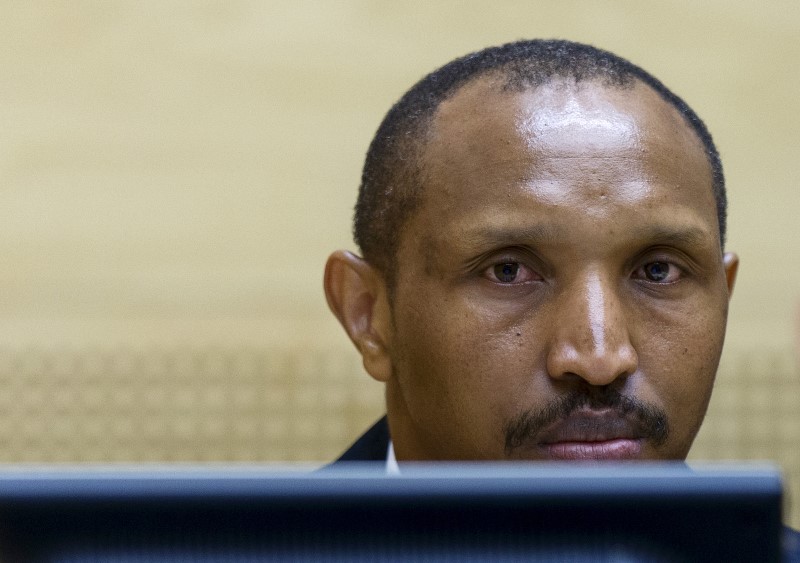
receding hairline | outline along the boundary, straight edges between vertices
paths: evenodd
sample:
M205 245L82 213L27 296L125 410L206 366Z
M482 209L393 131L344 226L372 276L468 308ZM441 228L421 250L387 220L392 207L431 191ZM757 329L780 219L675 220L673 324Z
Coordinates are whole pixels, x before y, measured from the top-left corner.
M631 76L626 81L610 81L601 76L576 80L575 77L555 75L540 84L526 85L514 83L513 79L505 80L502 69L491 69L483 74L475 76L452 91L438 103L427 118L419 121L412 139L410 135L407 141L416 145L415 156L418 158L425 153L432 139L430 133L444 109L467 90L475 88L485 88L488 94L510 95L523 94L536 94L539 90L555 87L559 89L579 91L596 86L610 91L631 92L638 87L643 88L652 95L652 99L670 114L670 119L684 131L690 133L688 137L695 143L695 148L705 157L711 176L711 162L708 160L702 138L682 113L649 84L637 77ZM639 101L644 98L637 96L633 99Z
M466 82L440 101L430 116L408 142L416 144L413 150L414 159L422 174L419 186L421 190L420 196L424 196L430 186L430 182L425 179L426 168L431 160L428 155L433 142L439 139L433 135L443 111L467 90L474 88L484 89L487 96L497 94L501 96L508 95L531 94L535 96L538 91L555 86L560 89L579 91L585 88L597 87L608 91L631 92L638 88L644 88L652 97L647 101L644 96L635 95L630 99L639 104L630 111L625 110L621 113L628 114L638 125L650 123L644 116L646 104L657 104L660 108L656 120L661 119L670 127L674 126L691 146L687 149L704 162L708 177L709 196L714 197L714 177L713 166L708 155L702 138L685 116L649 84L635 77L622 83L592 78L577 80L569 76L553 76L551 80L531 86L509 88L500 73L491 71ZM486 108L479 111L484 112L492 111L492 106L488 103ZM609 106L612 110L616 105L615 100L609 100ZM410 220L417 209L416 208L406 217L406 221ZM478 91L478 95L485 93Z

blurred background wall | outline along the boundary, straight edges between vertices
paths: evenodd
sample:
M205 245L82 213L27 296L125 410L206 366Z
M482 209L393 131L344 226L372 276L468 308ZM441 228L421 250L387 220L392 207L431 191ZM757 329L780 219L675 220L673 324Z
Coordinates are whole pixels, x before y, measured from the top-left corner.
M37 462L330 460L382 412L382 388L362 373L356 354L326 308L321 289L322 266L330 250L351 247L350 220L364 152L384 112L415 80L444 62L478 48L524 37L561 37L592 43L620 54L648 69L687 100L706 121L723 155L731 200L729 245L742 259L717 392L692 457L775 459L786 469L795 501L790 521L800 527L800 377L793 345L800 280L796 219L800 204L796 185L800 120L800 5L792 0L765 2L499 1L201 1L134 2L96 1L5 3L0 28L0 460Z

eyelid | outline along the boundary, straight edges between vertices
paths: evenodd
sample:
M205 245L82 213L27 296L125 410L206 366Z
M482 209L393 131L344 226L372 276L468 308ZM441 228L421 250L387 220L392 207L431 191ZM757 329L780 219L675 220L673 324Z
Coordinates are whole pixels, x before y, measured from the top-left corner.
M525 246L519 245L508 245L510 246L499 247L485 252L473 259L469 265L471 268L482 269L491 265L495 264L515 262L522 263L535 270L541 270L541 260L533 250Z
M487 265L480 273L492 283L504 286L516 286L521 285L542 279L540 274L529 265L519 260L502 260L495 261ZM518 267L518 275L521 274L529 279L517 280L506 282L497 278L493 271L496 267L505 264L516 264ZM527 271L527 276L524 275Z
M655 262L663 262L678 267L682 272L687 273L697 269L697 263L689 256L684 252L673 247L658 246L649 248L641 253L633 260L632 269L634 271L643 266Z
M684 276L684 270L679 266L671 262L661 261L652 261L644 264L640 269L643 270L652 264L665 264L669 266L669 272L667 276L668 281L664 280L653 280L648 278L646 271L641 278L648 283L667 285L681 280ZM668 280L672 276L676 276L677 279Z
M671 257L648 256L638 262L638 264L631 273L631 277L640 281L657 286L668 286L679 282L685 278L689 273L686 267L679 261ZM649 279L644 271L646 267L655 263L659 263L668 265L670 269L668 277L675 277L676 279L658 281Z
M483 277L496 284L505 286L520 285L534 281L538 281L544 279L541 262L535 254L529 249L525 247L511 246L488 252L475 260L475 270ZM527 271L529 274L529 279L523 281L503 282L496 278L491 274L491 270L498 265L507 264L511 263L519 265L521 271Z

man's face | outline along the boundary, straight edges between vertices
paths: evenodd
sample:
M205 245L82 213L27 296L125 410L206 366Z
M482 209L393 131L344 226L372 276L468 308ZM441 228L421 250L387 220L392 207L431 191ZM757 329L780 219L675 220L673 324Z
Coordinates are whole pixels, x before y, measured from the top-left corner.
M592 82L577 84L559 81L525 92L507 92L485 78L467 85L440 106L432 125L423 160L425 180L421 204L403 229L396 265L397 275L388 348L392 367L387 390L390 426L398 459L684 459L705 414L723 343L729 293L736 265L723 262L710 168L700 141L678 113L645 84L622 90Z

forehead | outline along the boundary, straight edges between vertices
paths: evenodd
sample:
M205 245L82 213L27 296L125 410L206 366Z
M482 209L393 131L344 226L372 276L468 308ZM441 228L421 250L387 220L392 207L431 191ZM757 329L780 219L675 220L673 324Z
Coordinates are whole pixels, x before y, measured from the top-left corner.
M700 139L677 111L648 86L635 80L630 87L622 88L593 81L579 82L559 79L532 89L509 91L497 79L483 78L471 82L441 104L431 123L423 153L424 189L417 219L408 224L413 236L447 235L446 224L497 220L497 215L527 212L534 206L577 209L585 216L609 219L618 210L689 208L719 237L710 166Z
M596 81L577 82L567 79L555 79L538 87L516 91L506 89L500 78L479 78L467 84L439 106L430 128L423 159L426 168L458 163L462 168L466 160L474 160L476 149L490 158L499 158L517 143L526 145L530 152L557 149L565 156L621 156L626 148L632 157L636 151L647 151L636 160L656 162L665 158L689 155L694 163L708 165L704 147L696 134L674 107L666 102L650 87L638 81L625 88L605 85ZM710 166L706 166L709 185L711 181Z

